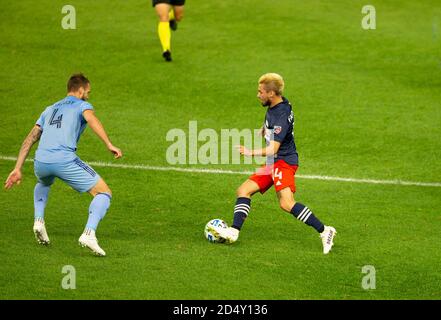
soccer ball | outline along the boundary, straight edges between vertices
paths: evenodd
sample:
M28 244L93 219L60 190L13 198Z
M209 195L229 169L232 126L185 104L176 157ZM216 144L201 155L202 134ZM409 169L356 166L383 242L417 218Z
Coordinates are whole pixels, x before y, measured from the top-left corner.
M224 228L228 228L227 224L224 220L220 219L211 219L206 225L204 230L204 234L207 240L213 243L221 243L225 242L225 239L221 238L218 237L211 232L208 228L210 225Z

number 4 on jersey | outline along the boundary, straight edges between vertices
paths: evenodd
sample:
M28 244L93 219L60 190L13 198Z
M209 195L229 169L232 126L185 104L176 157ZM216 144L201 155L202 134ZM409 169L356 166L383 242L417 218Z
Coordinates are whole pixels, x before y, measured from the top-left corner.
M58 110L59 109L55 109L50 119L50 120L49 124L52 125L57 125L57 128L61 128L61 124L63 115L62 114L58 116L58 118L54 120L56 114Z
M276 184L277 186L283 184L281 183L282 177L282 172L278 170L280 169L278 168L276 168L274 172L273 170L273 181L276 176L278 179L277 183Z

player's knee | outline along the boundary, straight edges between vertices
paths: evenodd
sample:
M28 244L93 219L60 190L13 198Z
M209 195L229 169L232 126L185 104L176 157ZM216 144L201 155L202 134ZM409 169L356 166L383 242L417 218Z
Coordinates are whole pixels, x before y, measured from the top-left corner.
M109 196L110 198L112 197L112 193L110 189L103 189L99 190L92 190L88 192L94 197L98 195L99 194L105 194Z
M287 212L291 212L292 207L294 206L294 202L289 200L280 200L279 204L281 209Z
M105 182L101 179L102 180L99 180L97 184L91 189L88 192L94 197L98 194L103 193L107 194L111 197L112 196L112 192L111 190Z
M97 193L103 193L108 194L111 198L112 194L112 191L107 184L103 181L103 182L100 186L97 191L99 192Z
M175 17L176 21L179 21L177 22L181 21L184 15L183 12L175 12Z
M245 188L242 186L240 186L236 191L236 195L238 198L241 197L250 197L251 195L249 191Z
M243 192L241 187L239 187L236 191L236 197L242 197L243 196Z
M112 196L112 192L110 188L107 188L107 190L101 193L105 193L108 194L111 198Z

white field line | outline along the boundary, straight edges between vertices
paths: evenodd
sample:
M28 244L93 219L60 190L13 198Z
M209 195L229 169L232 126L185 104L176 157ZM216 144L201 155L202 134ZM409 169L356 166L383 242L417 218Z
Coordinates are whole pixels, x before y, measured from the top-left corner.
M180 172L195 173L218 174L250 175L254 173L253 171L238 171L215 169L182 168L176 167L141 165L120 164L100 162L87 162L89 165L97 167L105 167L127 169L139 170L162 171L170 172L171 171ZM392 180L362 179L327 176L315 175L303 175L297 174L296 178L304 179L321 180L358 183L371 184L380 184L393 185L412 186L435 187L441 187L441 182L420 182L414 181ZM16 161L17 157L4 156L0 155L0 160L11 161ZM34 162L31 159L27 159L26 162Z

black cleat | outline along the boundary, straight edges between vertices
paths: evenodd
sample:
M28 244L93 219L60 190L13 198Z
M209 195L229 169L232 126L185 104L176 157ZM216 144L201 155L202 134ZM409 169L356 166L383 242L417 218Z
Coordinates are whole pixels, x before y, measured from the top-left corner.
M176 20L174 19L173 19L169 21L169 25L171 29L171 30L176 31L178 27L178 24Z
M164 59L168 62L172 61L171 54L172 53L168 50L167 50L165 51L164 51L162 55Z

